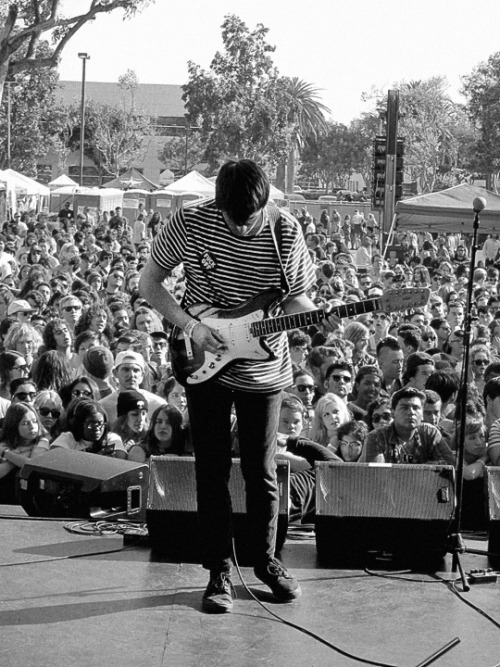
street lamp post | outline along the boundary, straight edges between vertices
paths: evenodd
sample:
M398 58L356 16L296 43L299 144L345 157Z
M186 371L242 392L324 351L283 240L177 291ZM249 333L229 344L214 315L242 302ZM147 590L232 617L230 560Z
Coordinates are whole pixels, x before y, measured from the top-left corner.
M10 168L11 166L11 83L6 81L5 85L7 89L7 156L6 154L7 167Z
M81 187L83 184L84 150L85 117L85 92L86 70L86 61L91 57L86 53L78 53L78 57L82 60L82 77L81 100L81 119L80 136L81 134L80 143L80 174L79 181Z

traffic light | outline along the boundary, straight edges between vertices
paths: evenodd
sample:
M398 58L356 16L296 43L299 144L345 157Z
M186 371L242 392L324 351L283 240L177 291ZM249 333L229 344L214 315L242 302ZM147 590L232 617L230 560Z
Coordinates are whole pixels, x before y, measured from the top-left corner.
M395 202L399 201L403 196L404 164L404 138L398 138L396 148L396 160L395 183Z
M387 141L385 136L376 136L373 142L373 167L372 190L372 204L374 208L380 208L384 206L386 174L386 145Z

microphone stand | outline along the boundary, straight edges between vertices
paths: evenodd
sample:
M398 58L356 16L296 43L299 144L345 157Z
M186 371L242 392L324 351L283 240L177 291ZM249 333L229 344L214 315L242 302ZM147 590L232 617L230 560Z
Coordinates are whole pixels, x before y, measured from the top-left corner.
M459 404L461 408L460 430L458 440L456 478L456 510L454 519L452 523L452 531L449 537L449 551L453 554L452 567L453 572L459 571L463 589L466 592L470 590L459 555L464 553L466 549L460 530L461 526L463 495L463 478L465 447L466 410L470 349L472 333L472 315L471 311L473 292L473 277L475 265L479 224L479 213L485 208L486 202L483 198L475 198L473 205L474 214L473 231L473 238L470 256L470 272L467 290L467 297L465 310L464 331L464 349Z

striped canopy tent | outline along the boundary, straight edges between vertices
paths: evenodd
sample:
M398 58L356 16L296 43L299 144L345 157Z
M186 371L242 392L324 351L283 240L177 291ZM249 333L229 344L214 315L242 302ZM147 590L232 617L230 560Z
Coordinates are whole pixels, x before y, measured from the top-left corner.
M479 233L483 234L500 233L500 196L481 187L468 184L461 184L439 192L422 195L399 201L396 206L396 230L426 231L439 234L454 233L471 234L473 230L474 213L473 208L473 200L477 197L483 197L487 202L486 208L480 213Z

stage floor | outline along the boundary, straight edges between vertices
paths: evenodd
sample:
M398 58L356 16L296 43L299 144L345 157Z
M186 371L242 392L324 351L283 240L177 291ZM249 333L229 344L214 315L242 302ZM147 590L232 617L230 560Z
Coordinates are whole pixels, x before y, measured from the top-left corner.
M201 612L201 597L207 582L206 572L197 564L159 562L153 558L148 547L121 536L89 536L67 532L64 521L27 519L20 508L0 506L0 667L127 667L194 666L210 667L272 665L276 667L304 666L345 667L361 664L270 616L244 589L235 572L234 579L238 596L232 614L208 615ZM275 604L266 594L260 596L275 614L314 633L343 650L376 664L415 667L456 637L462 641L432 663L441 667L492 667L500 664L500 630L430 575L402 574L407 580L374 577L362 570L336 570L317 567L315 545L310 535L299 534L288 540L281 555L284 562L298 576L304 594L300 600L291 604ZM500 621L499 583L475 585L463 597ZM466 570L488 567L485 556L466 553L462 559ZM264 593L265 587L257 581L250 568L242 568L243 577L253 591ZM487 541L466 540L467 547L486 550ZM452 579L450 555L446 557L446 570L439 575Z

